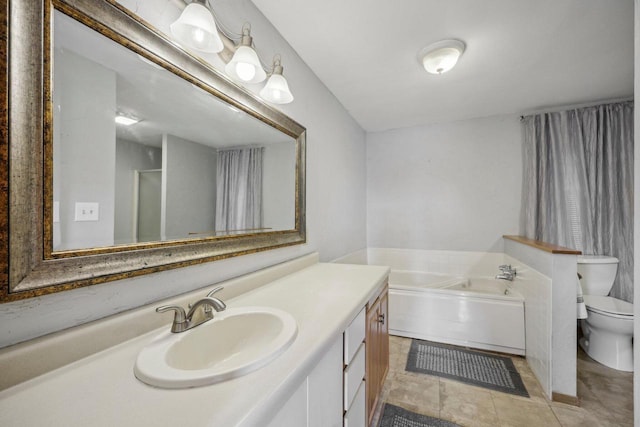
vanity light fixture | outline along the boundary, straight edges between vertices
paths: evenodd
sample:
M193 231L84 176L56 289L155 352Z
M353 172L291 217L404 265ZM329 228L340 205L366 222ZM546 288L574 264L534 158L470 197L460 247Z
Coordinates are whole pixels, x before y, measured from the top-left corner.
M212 9L208 0L192 0L185 8L177 21L170 26L173 37L186 47L202 51L218 53L223 61L227 63L224 69L226 74L234 81L241 84L255 84L264 81L267 77L268 67L264 66L256 51L250 31L251 27L248 23L243 26L241 34L235 33L226 28ZM292 102L294 98L290 91L286 80L282 75L282 68L278 54L277 61L274 57L273 69L266 85L260 92L261 97L268 102L275 104L284 104ZM228 60L231 51L234 55Z
M207 0L192 0L192 2L185 7L178 20L170 25L171 32L178 41L188 47L206 52L215 53L221 52L224 48L223 43L218 33L217 27L212 13L207 4Z
M450 70L455 66L465 49L465 44L458 40L451 39L449 40L443 40L432 44L422 49L418 55L418 62L424 67L426 71L432 74L441 74Z
M125 126L129 126L137 123L141 121L140 120L135 118L129 117L119 114L118 113L115 117L115 122L119 124L121 124Z
M225 67L226 74L236 81L253 84L264 81L266 77L266 73L261 65L260 60L256 52L253 48L253 39L250 34L250 26L247 23L243 28L243 32L241 41L229 63Z
M273 62L273 70L264 88L260 92L260 96L267 101L276 104L286 104L292 102L294 98L283 75L283 69L279 55L276 55Z

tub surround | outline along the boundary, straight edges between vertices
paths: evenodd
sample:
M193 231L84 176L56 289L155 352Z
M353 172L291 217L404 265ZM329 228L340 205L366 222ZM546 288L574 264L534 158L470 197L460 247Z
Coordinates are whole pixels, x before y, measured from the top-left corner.
M137 380L133 374L133 366L140 350L168 326L169 317L154 315L163 318L165 326L48 373L0 392L0 425L36 425L44 419L53 424L70 426L99 425L163 425L175 423L182 425L262 425L276 414L280 408L299 387L355 316L384 285L390 269L381 267L326 264L315 264L226 301L229 307L260 306L279 308L292 314L298 323L298 336L289 349L266 367L236 379L209 386L180 390L164 390L151 387ZM146 308L150 312L159 303ZM2 368L5 373L9 367L3 364Z
M442 250L406 249L396 248L381 248L365 248L336 259L332 262L354 264L382 265L390 266L392 270L401 270L413 272L427 272L462 277L494 277L498 271L498 266L504 263L504 252L496 252L464 251Z
M527 359L546 392L550 392L553 400L578 405L576 377L577 378L576 344L577 340L576 315L576 298L577 256L580 252L562 247L558 253L551 250L547 244L520 237L505 236L504 243L506 255L510 258L509 262L515 266L522 265L518 270L517 289L524 294L527 318L525 322L539 325L541 329L527 327ZM530 346L538 355L529 357ZM550 344L548 355L545 347ZM550 368L545 367L550 362Z

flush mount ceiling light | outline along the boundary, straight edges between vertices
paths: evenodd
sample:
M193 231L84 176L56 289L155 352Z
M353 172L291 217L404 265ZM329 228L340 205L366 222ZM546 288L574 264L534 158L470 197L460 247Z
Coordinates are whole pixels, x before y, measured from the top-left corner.
M465 49L465 44L460 40L443 40L432 44L422 49L418 55L418 62L424 67L426 71L432 74L441 74L450 70L455 66Z
M250 26L245 25L241 41L229 63L225 67L225 72L234 80L246 83L258 83L264 81L266 77L266 73L263 69L257 54L252 47L253 40L250 34Z
M264 88L260 92L260 96L267 101L276 104L284 104L292 102L294 98L289 89L287 81L283 76L283 68L279 56L275 56L273 63L273 71Z
M211 11L207 5L207 0L194 0L187 5L177 21L170 25L171 32L180 43L191 48L206 52L217 53L222 51L224 46L219 34Z
M119 114L115 116L115 122L119 124L121 124L125 126L129 126L137 123L141 120L131 117L129 117Z

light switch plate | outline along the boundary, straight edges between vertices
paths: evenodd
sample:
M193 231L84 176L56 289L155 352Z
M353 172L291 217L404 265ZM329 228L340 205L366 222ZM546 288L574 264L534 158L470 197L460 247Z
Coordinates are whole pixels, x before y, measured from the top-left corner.
M60 206L59 201L54 201L53 204L53 222L55 223L59 223L60 219Z
M91 202L75 202L75 221L99 221L99 203Z

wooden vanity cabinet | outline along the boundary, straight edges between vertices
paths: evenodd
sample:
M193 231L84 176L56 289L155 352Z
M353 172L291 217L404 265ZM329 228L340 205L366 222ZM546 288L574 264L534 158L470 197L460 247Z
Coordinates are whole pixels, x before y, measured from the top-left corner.
M388 323L388 285L385 285L382 291L367 306L366 317L366 383L366 401L368 425L370 425L382 391L383 384L387 374L389 365L389 346Z

